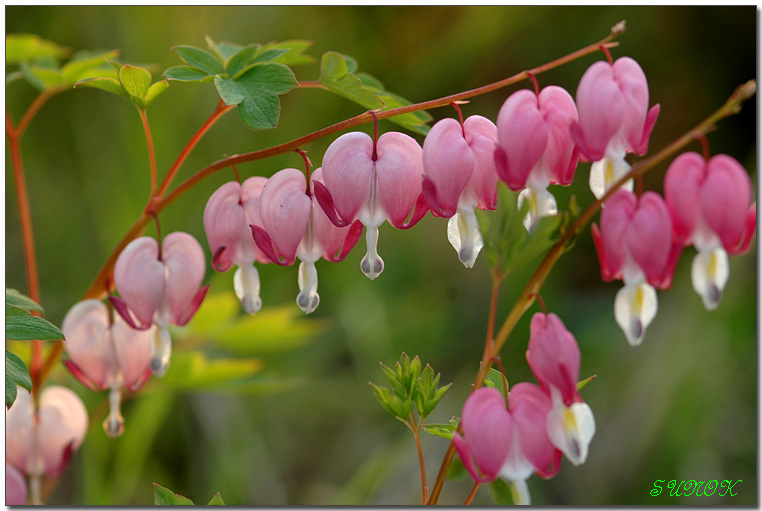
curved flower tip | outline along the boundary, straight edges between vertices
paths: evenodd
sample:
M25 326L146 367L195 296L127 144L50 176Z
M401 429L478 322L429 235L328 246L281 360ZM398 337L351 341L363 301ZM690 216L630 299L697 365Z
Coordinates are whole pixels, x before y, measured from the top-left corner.
M151 347L151 353L150 368L153 375L157 377L163 376L168 369L171 355L171 351L172 345L170 333L166 327L161 327L156 330Z
M532 318L530 325L530 338L526 356L530 367L543 388L558 391L567 406L574 402L581 401L576 386L579 378L580 358L580 352L575 338L566 328L558 316L552 313L536 313Z
M298 284L300 291L296 300L298 305L306 314L310 314L316 309L319 304L319 296L317 292L318 280L317 273L314 262L306 262L302 261L299 266L298 273Z
M117 388L112 388L109 395L110 412L106 419L104 420L103 427L109 437L114 438L121 436L124 431L124 420L120 411L121 399L121 390Z
M637 346L641 344L645 336L646 330L655 317L658 309L658 303L655 289L645 282L627 284L617 292L614 305L615 313L615 318L631 346Z
M262 306L262 301L260 297L260 285L259 274L254 264L244 264L237 269L234 275L234 290L236 295L241 302L244 311L252 315L258 312Z
M623 158L615 158L604 156L603 158L592 163L590 170L589 183L590 188L596 199L601 199L608 190L617 182L629 172L631 168L628 162ZM632 192L634 188L634 183L632 179L628 179L620 188Z
M522 222L527 231L531 231L539 219L544 217L556 215L558 213L557 204L554 196L546 188L533 188L529 187L524 189L519 193L518 200L518 208L520 209L525 202L528 202L528 210L526 215Z
M449 219L447 229L448 239L451 245L458 254L459 259L466 268L472 268L484 244L476 216L472 210L468 211L460 211Z
M28 496L28 491L26 482L23 476L16 467L6 462L5 469L5 502L7 506L17 506L26 504Z
M711 311L717 308L721 299L724 288L729 278L729 265L727 253L722 247L718 247L712 250L699 251L693 259L691 269L692 282L694 290L698 293L701 298L706 310Z
M595 422L591 408L585 402L577 402L568 407L558 400L547 417L547 431L551 441L575 466L581 465L586 461L589 445L595 433Z

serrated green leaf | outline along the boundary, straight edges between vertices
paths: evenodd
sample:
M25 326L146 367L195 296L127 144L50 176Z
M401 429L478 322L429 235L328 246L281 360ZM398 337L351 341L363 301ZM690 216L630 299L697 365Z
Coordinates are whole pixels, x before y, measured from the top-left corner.
M225 505L225 503L222 498L220 492L217 492L209 502L207 505Z
M244 46L235 43L227 42L223 42L217 43L208 36L205 37L208 47L211 52L219 58L221 62L224 62Z
M32 382L26 366L20 358L6 349L6 362L5 366L6 378L6 407L10 407L15 400L17 393L16 385L20 386L30 392L32 387Z
M215 76L199 69L185 65L181 65L175 66L169 68L164 71L162 76L169 80L173 80L185 82L193 82L204 83L213 81Z
M44 311L41 305L36 302L29 297L12 288L6 288L6 304L10 304L23 309L31 311L36 311L44 314Z
M248 65L255 55L260 49L260 45L256 44L252 44L244 47L235 52L235 53L225 60L224 69L227 74L235 79L237 74L244 69Z
M63 58L67 56L71 50L51 41L46 40L35 34L6 34L5 58L6 64L17 63L23 61L33 61L42 58Z
M433 396L429 397L425 402L423 406L423 410L420 414L421 418L425 418L433 411L452 385L452 382L440 388L435 392Z
M489 484L490 493L497 504L502 505L514 505L514 500L513 491L511 485L500 478L497 478Z
M171 490L155 483L153 483L154 489L154 504L162 506L177 505L194 505L194 503L189 499L178 494L176 494Z
M364 86L361 80L350 71L353 61L336 52L326 52L323 56L321 60L320 82L326 89L369 109L378 109L385 106L382 100Z
M451 440L454 433L457 429L458 422L456 418L451 418L448 424L441 423L423 424L422 429L426 432L433 435Z
M265 63L253 66L234 80L216 76L214 81L221 98L228 105L237 105L241 119L246 126L252 129L270 129L276 127L280 116L280 103L278 95L286 93L298 85L297 81L291 70L285 65L274 63Z
M53 324L41 317L28 315L14 315L6 317L6 340L60 340L64 339L63 333Z
M169 86L169 82L167 80L163 80L153 83L149 88L144 99L145 107L149 106L156 98L159 95L166 90Z
M172 48L185 63L202 71L208 74L213 75L224 73L224 68L221 60L205 50L193 46L185 45L179 45Z
M263 51L271 49L284 49L289 50L272 61L281 63L289 66L311 64L316 60L310 56L303 53L312 46L312 42L301 40L288 40L286 41L269 43L263 46Z
M75 88L81 86L95 88L119 95L126 98L129 98L121 83L117 79L111 78L89 78L80 81L75 84Z
M257 63L261 63L270 61L274 61L284 54L290 50L286 48L275 48L263 49L259 48L253 59L249 61L249 64Z

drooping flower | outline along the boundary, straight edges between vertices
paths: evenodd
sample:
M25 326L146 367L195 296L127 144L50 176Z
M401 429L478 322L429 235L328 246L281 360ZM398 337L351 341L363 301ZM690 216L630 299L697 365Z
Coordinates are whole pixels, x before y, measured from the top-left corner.
M39 504L39 484L42 476L53 478L59 477L72 455L80 446L86 434L88 425L88 414L80 398L72 391L65 387L54 385L43 389L39 396L39 407L36 411L32 396L26 392L19 392L14 403L6 412L6 462L13 465L30 478L30 488L33 504Z
M668 168L664 185L666 205L674 221L675 236L686 246L691 244L698 250L692 264L692 283L707 310L714 310L718 305L729 276L728 254L734 255L747 251L756 229L756 203L751 204L751 183L748 174L738 161L727 155L721 154L713 156L707 161L698 153L688 152L677 157Z
M23 475L21 473L15 466L6 462L5 467L5 502L6 506L18 506L26 504L28 496L28 491L26 482Z
M649 138L659 112L658 104L648 110L649 94L646 76L637 62L629 57L621 57L612 63L601 61L595 63L584 73L577 90L576 101L579 114L579 122L572 125L572 134L583 159L593 162L590 172L590 187L596 198L601 198L609 188L629 171L630 167L624 158L628 152L642 155L647 152ZM632 191L632 180L623 186Z
M642 343L647 327L655 317L658 306L655 288L665 289L670 287L675 267L681 251L680 243L673 237L672 219L662 198L654 192L645 192L639 199L631 192L620 188L607 202L601 214L601 227L592 226L592 234L599 257L602 276L605 281L622 279L625 285L617 294L615 301L615 317L630 344L634 346Z
M149 329L152 323L159 327L152 346L151 370L155 376L162 376L168 368L171 351L171 338L167 329L170 324L181 326L187 324L195 313L208 290L208 286L200 288L205 272L205 257L200 244L189 234L182 232L173 232L165 237L160 248L156 240L150 237L140 237L129 243L118 257L114 270L114 284L121 298L110 297L116 309L129 325L137 329Z
M568 331L558 316L554 314L537 313L533 316L530 327L530 338L527 353L527 360L540 385L551 396L552 408L547 416L547 432L551 442L576 466L585 462L589 444L595 432L595 422L591 408L582 398L577 389L580 365L580 351L574 336Z
M573 180L579 157L570 130L572 124L578 120L578 114L574 101L567 91L557 86L547 86L538 95L527 89L514 92L503 104L497 117L498 143L494 156L499 177L514 191L520 191L519 206L525 201L529 201L529 211L523 223L529 231L539 218L557 214L557 206L555 198L547 189L550 184L569 185Z
M254 314L261 309L260 286L259 275L254 262L266 263L270 260L258 249L251 235L251 225L261 226L259 202L261 192L267 181L265 177L255 176L247 179L241 184L236 181L226 183L213 193L207 203L204 213L204 226L209 246L213 254L212 265L215 270L225 273L233 265L238 267L234 275L234 289L242 304L244 310L250 314Z
M152 341L156 334L156 327L152 326L147 330L137 330L132 328L117 315L113 315L113 325L105 303L94 299L87 299L76 304L67 312L62 324L62 331L66 339L65 349L70 359L63 362L75 377L93 391L100 391L110 388L110 412L103 425L107 434L112 437L122 435L124 428L124 420L120 412L121 392L122 387L134 391L141 387L150 376L151 350Z
M448 218L448 239L457 252L462 263L467 267L472 267L483 245L480 229L474 212L476 208L494 210L496 205L497 174L493 156L497 135L497 128L492 122L482 116L470 116L461 124L453 118L442 119L433 126L427 135L423 145L422 155L424 175L422 191L433 215Z
M299 293L296 300L299 307L307 314L313 312L319 303L317 272L314 264L322 257L334 263L343 260L358 240L362 230L362 224L358 222L346 227L336 227L327 217L318 204L312 192L315 183L322 183L323 170L319 168L312 173L311 185L308 190L304 174L297 169L287 168L278 172L269 179L262 191L260 199L260 210L262 226L252 225L252 237L260 249L271 261L283 266L292 265L296 257L300 259L298 274Z
M351 132L341 136L329 146L323 158L323 174L325 183L316 184L314 191L319 204L331 221L338 226L346 226L359 219L366 228L366 240L367 252L361 263L361 271L373 281L383 270L384 264L377 251L378 229L386 220L396 228L407 229L416 224L429 210L422 192L421 178L423 174L422 149L412 137L398 132L388 132L381 135L376 142L367 134L360 132Z
M530 496L525 481L534 473L549 478L558 471L560 453L551 443L546 430L546 420L551 408L551 401L547 394L534 384L520 383L511 388L508 407L497 389L482 387L473 392L466 401L461 418L463 436L454 433L453 443L462 461L474 480L479 483L486 483L501 477L511 484L515 504L530 504Z

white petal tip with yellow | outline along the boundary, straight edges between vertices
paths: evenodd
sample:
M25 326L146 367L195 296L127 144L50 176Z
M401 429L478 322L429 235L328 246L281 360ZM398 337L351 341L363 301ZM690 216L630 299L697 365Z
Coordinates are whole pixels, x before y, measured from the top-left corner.
M713 249L700 251L697 253L692 262L691 272L693 288L700 296L706 309L709 311L715 310L718 306L722 296L723 291L729 277L729 266L727 253L721 246Z
M529 206L527 215L523 220L523 224L527 231L531 230L540 218L556 215L558 211L555 198L546 188L525 188L519 193L518 200L518 208L520 209L525 201L528 201Z
M600 199L611 187L615 183L625 175L630 169L630 165L625 161L624 155L620 158L613 158L606 156L601 160L592 163L590 171L590 176L589 180L590 188L597 199ZM630 178L621 188L631 191L633 190L633 182Z
M472 209L471 211L459 211L448 220L447 231L448 240L458 254L459 259L466 268L472 268L480 252L484 245L483 240L476 217Z
M595 433L595 423L592 409L584 402L573 403L570 407L565 406L563 402L558 401L547 417L547 429L548 435L553 445L563 452L567 459L576 466L583 464L586 460L589 445Z
M646 330L655 317L658 307L656 291L652 286L645 282L627 284L617 293L614 306L615 310L615 318L631 346L637 346L641 344L645 336Z

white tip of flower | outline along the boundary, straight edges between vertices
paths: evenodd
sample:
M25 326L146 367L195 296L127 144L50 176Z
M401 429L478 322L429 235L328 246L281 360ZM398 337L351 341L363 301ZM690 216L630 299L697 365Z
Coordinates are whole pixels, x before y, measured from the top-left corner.
M366 229L366 238L367 252L361 262L361 271L371 280L373 280L381 274L384 268L384 264L382 259L377 252L378 228L368 226Z
M556 215L558 211L555 197L545 188L536 189L530 188L526 188L519 193L518 200L518 208L520 209L525 201L528 201L529 207L528 212L523 220L523 224L527 231L531 230L540 218L548 216Z
M259 311L263 305L260 296L260 283L258 271L253 264L245 264L237 269L234 275L234 292L241 302L243 310L252 315Z
M472 268L480 252L484 245L476 216L472 210L468 211L459 211L452 217L448 220L447 231L448 240L458 254L459 260L463 263L466 268Z
M549 437L554 446L561 450L569 461L576 466L583 464L586 460L589 445L595 433L595 423L592 409L585 402L573 403L570 407L566 407L563 402L558 401L548 415L546 424Z
M723 291L729 277L729 265L726 251L721 246L713 249L698 252L692 262L691 272L693 288L700 296L706 309L711 311L717 308L722 297Z
M517 479L508 481L511 489L511 494L513 501L514 505L531 505L531 499L527 484L525 479Z
M111 438L115 438L121 436L124 431L124 419L120 412L121 394L121 388L111 388L109 396L110 412L103 424L103 427L107 435Z
M306 314L310 314L316 309L319 304L319 296L317 292L318 282L318 277L314 262L300 262L298 273L298 283L300 291L296 300L298 305Z
M637 346L641 344L644 338L647 328L656 316L658 305L656 290L646 282L641 282L634 284L627 284L617 293L614 306L615 318L631 346Z
M606 156L601 160L592 163L590 171L590 176L589 180L590 188L597 199L600 199L611 187L616 182L624 176L631 168L622 155L622 158L611 158ZM630 178L621 188L631 191L633 190L633 182Z
M168 369L172 345L171 337L166 327L159 327L151 345L151 357L150 366L152 374L157 377L163 376Z

